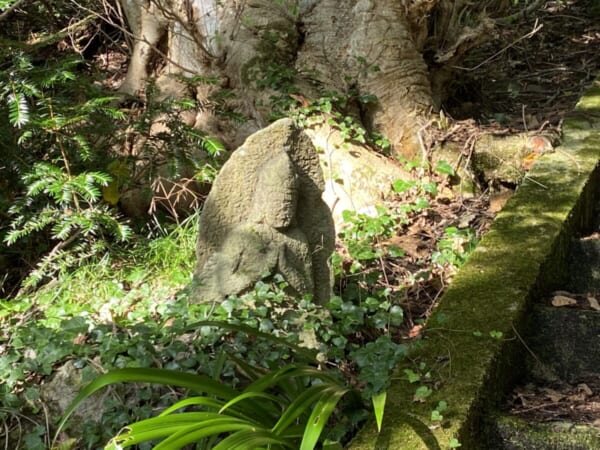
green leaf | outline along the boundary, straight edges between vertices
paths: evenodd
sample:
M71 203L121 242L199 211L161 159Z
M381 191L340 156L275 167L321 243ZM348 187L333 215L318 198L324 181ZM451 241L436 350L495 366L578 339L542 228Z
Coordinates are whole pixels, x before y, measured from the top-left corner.
M191 406L202 406L208 409L212 409L216 412L223 406L224 402L213 398L205 397L191 397L182 400L174 404L163 411L158 416L162 416L170 414L180 409Z
M439 161L436 166L434 170L436 173L450 176L454 176L455 175L455 171L451 165L445 161Z
M86 386L71 403L65 412L63 417L59 423L55 436L56 438L73 412L83 401L94 393L106 386L117 383L126 382L143 382L160 384L170 386L177 386L187 388L194 391L198 391L220 396L225 399L229 399L236 396L238 392L213 380L209 377L180 372L176 372L162 369L135 368L117 370L110 372L99 377Z
M449 448L458 448L462 446L456 438L451 438L448 444Z
M443 416L441 414L438 410L433 410L431 414L431 421L436 422L440 422L443 420Z
M380 433L381 429L383 418L386 401L387 396L387 392L385 391L373 396L372 400L377 427Z
M326 423L342 396L350 390L346 388L336 387L331 386L327 390L315 406L311 415L308 420L302 440L300 450L313 450L316 445Z
M140 443L163 438L168 438L181 432L185 432L192 428L196 428L200 423L205 430L209 430L208 435L212 433L211 427L215 425L231 427L235 429L241 426L252 426L242 420L221 415L211 412L187 412L185 413L175 414L147 419L128 425L123 432L113 438L113 441L127 447Z
M430 396L433 392L429 387L425 386L421 386L415 390L414 399L418 401L423 400Z
M495 330L493 330L489 332L489 334L492 338L500 340L503 336L503 332Z
M395 181L394 180L393 187L394 192L399 193L403 193L409 190L415 186L416 186L417 182L412 180L408 180L408 181L400 179L399 179Z
M203 143L205 150L212 156L217 156L226 150L224 145L220 141L215 138L211 137L205 137Z
M324 393L329 387L326 385L322 384L320 385L312 386L303 392L290 404L272 429L273 432L278 435L282 434L297 418L308 410Z
M405 251L401 248L397 246L393 245L392 245L388 247L388 253L390 257L400 258L405 256Z
M9 94L7 99L9 108L9 120L12 125L18 128L20 128L24 125L29 122L29 109L25 95L19 92L14 91L10 94Z
M404 369L404 372L407 376L409 383L414 383L420 381L421 378L419 374L415 373L413 370L409 369Z
M317 351L301 347L291 343L287 340L269 333L263 332L249 326L242 324L235 324L219 321L200 321L189 325L185 329L192 331L204 326L210 326L218 328L222 328L245 333L250 336L262 338L275 343L289 348L295 352L304 362L312 362L316 361Z
M275 404L279 404L281 400L277 397L263 392L249 391L251 392L245 392L239 395L232 399L224 405L222 407L219 411L219 415L220 414L224 413L227 409L236 404L242 401L249 399L256 399L255 407L257 408L259 404L262 406L265 404L258 399L264 399L269 401Z
M428 183L423 183L422 186L423 191L424 191L430 194L435 197L438 193L437 184L434 182L426 182Z
M443 400L441 400L436 408L437 411L442 412L447 409L447 402Z
M265 448L269 448L270 445L280 445L289 448L293 448L293 445L287 441L277 436L273 433L267 430L257 429L253 429L249 430L242 430L230 435L213 448L213 450L244 450Z

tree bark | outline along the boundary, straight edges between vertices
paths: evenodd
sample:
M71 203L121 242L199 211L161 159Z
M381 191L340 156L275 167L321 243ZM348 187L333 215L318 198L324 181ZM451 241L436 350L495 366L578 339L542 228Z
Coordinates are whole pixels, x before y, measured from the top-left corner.
M209 77L218 80L217 84L199 83L194 94L201 107L193 121L195 126L218 138L232 151L252 133L266 126L282 103L312 105L333 92L349 101L342 115L362 125L370 133L379 132L390 140L393 154L411 159L423 157L425 151L421 134L440 105L452 76L452 66L458 63L471 48L490 38L494 25L487 11L501 9L510 4L510 0L484 0L475 3L468 0L120 0L135 40L127 76L120 90L131 95L141 95L147 77L155 75L157 87L170 95L181 95L172 75ZM339 126L313 128L314 142L324 141L319 131L328 128L324 140L343 141ZM215 106L210 99L225 88L229 93L228 100ZM219 107L246 119L242 124L219 113ZM158 72L151 67L153 53L164 61ZM377 98L369 102L358 100Z

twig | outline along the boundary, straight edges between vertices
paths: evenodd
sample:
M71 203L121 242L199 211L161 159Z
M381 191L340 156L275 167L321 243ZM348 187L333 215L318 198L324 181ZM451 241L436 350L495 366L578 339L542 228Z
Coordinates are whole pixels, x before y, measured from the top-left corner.
M168 56L165 52L161 51L158 47L152 44L146 39L143 37L137 37L123 26L118 24L95 11L92 10L80 4L74 0L70 0L72 3L108 24L114 27L132 39L147 43L151 49L172 65L188 73L198 74L196 70L184 66L178 63Z
M539 182L533 178L527 175L524 178L524 180L529 180L541 187L545 189L548 189L548 187L543 184L540 182Z
M535 10L540 8L544 4L546 0L536 0L528 6L522 10L512 15L505 17L496 19L496 23L508 25L513 23L514 21L524 17Z
M452 68L467 71L472 71L476 70L494 59L498 56L514 46L523 40L531 37L543 28L543 24L539 24L539 20L537 18L533 29L528 33L522 36L500 50L486 59L484 61L473 67L468 68L468 67L455 66L451 66Z
M544 365L541 361L537 356L526 343L514 326L514 324L511 324L513 331L519 340L531 355L539 364Z

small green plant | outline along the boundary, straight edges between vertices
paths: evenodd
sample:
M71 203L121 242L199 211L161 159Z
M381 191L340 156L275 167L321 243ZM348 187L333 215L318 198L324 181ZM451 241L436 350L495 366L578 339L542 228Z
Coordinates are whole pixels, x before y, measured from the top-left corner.
M85 388L71 404L59 426L59 431L78 405L95 392L109 384L124 382L147 382L188 389L204 395L187 397L168 408L156 417L127 425L105 448L111 450L126 448L142 442L161 441L153 448L178 449L193 443L201 443L214 449L249 448L296 448L307 450L315 448L326 424L341 398L350 391L334 377L312 366L291 364L266 373L244 364L243 369L253 382L240 392L209 377L159 369L125 369L111 372L96 379Z
M326 123L340 132L340 136L346 141L354 141L363 144L369 143L385 151L389 150L389 141L380 134L374 134L371 138L365 129L355 117L347 112L350 105L356 102L363 105L378 102L373 95L360 95L352 90L345 94L335 91L327 91L314 101L303 100L299 104L290 103L288 115L293 118L299 126L306 127L321 123Z
M459 229L455 227L449 227L445 229L444 237L437 243L437 249L432 255L432 262L441 266L448 265L456 267L460 267L466 260L469 255L477 245L477 239L474 230L470 229Z
M441 400L431 414L431 421L434 422L440 422L444 419L442 414L448 407L447 401Z
M20 160L24 166L14 169L20 172L19 185L23 187L19 197L9 209L10 229L3 239L7 245L13 245L19 241L26 241L43 249L43 255L22 285L29 289L61 270L78 265L83 260L104 249L110 240L127 241L131 231L115 210L102 203L101 188L111 183L111 177L103 171L92 169L94 154L89 138L93 127L123 118L122 112L110 106L113 97L94 95L75 105L70 101L71 96L77 95L82 87L72 69L79 60L66 58L46 67L36 67L28 57L21 54L14 57L11 70L0 76L0 101L5 102L16 143L24 154Z

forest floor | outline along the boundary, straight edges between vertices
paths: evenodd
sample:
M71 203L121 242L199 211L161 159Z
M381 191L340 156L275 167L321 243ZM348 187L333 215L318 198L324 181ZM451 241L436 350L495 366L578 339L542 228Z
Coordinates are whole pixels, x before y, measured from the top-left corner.
M474 52L459 71L453 94L442 107L451 125L441 132L432 130L426 141L431 148L444 142L455 142L468 156L475 140L486 134L501 136L526 133L560 135L561 122L600 71L600 9L596 0L548 1L544 8L532 16L499 30L497 38ZM404 255L400 258L380 258L368 270L382 274L378 281L382 288L404 290L402 305L405 322L393 333L397 342L408 342L418 337L425 322L452 278L455 264L430 264L435 254L440 255L440 242L451 246L449 256L461 257L455 246L466 248L486 232L495 216L510 195L510 190L495 193L483 186L483 194L468 196L455 195L440 183L440 193L429 208L423 208L399 234L377 244L383 247L398 246ZM152 260L159 272L167 254L170 259L181 258L180 271L159 288L146 279L163 274L136 270L123 279L114 279L98 293L96 286L86 284L68 303L73 305L73 315L79 314L79 303L89 306L104 294L111 300L97 310L98 321L116 322L127 318L147 320L140 312L144 308L156 315L169 306L161 303L188 281L192 264L180 255L193 255L194 240L190 239L186 253L179 245L160 252L150 246L144 250L145 256L157 251ZM525 388L515 398L530 405L550 399L553 405L552 414L557 416L575 407L588 411L592 401L598 406L598 385L591 383L584 386L571 386L565 395ZM114 352L116 361L156 360L155 348L148 348L146 341L150 333L141 327L124 330L112 325L127 334L119 348L105 347L104 353ZM32 322L44 302L52 304L59 295L58 291L68 289L61 286L40 296L30 305L24 302L22 312L15 301L10 312L15 329ZM79 348L93 340L85 324L71 318L69 322L73 336L67 335L61 346ZM126 58L114 54L111 83L122 77ZM44 368L43 377L58 371L52 359ZM403 206L404 197L385 205L391 210ZM27 381L32 385L41 385L42 373ZM473 230L473 235L457 233L450 235L448 230ZM47 346L46 353L60 353L64 348ZM182 349L174 359L180 358L191 359ZM165 328L177 329L169 320ZM65 311L56 311L56 322ZM341 280L339 288L343 289L348 280ZM529 408L537 414L544 408ZM90 370L88 376L96 375L96 370ZM100 330L108 336L111 330ZM142 325L150 327L152 320ZM0 316L0 324L7 318ZM6 349L0 346L0 355ZM4 340L12 342L14 336Z
M562 121L600 72L600 6L596 0L547 2L544 8L533 16L500 30L498 38L474 52L461 70L453 95L444 106L444 110L452 119L451 133L445 133L440 138L456 142L468 154L475 138L488 134L503 136L522 133L560 136ZM564 382L554 387L529 385L517 387L509 400L508 409L522 418L538 421L551 421L563 419L600 426L599 380L594 379L573 385ZM500 196L486 189L480 196L467 199L459 198L439 209L444 220L423 221L421 233L437 234L436 227L467 221L480 237L511 193L506 191ZM406 317L423 318L432 310L439 296L440 285L419 286L407 301ZM403 329L403 338L417 337L420 326L417 320ZM430 136L430 142L439 143L440 135Z
M484 135L506 136L523 134L560 136L562 122L600 71L600 24L589 11L596 2L592 0L547 2L546 6L533 17L500 30L498 38L477 50L464 64L463 72L456 83L454 93L443 107L452 124L445 130L432 130L426 140L430 148L451 141L461 146L465 155L469 154L475 140ZM408 253L401 268L395 260L386 265L387 279L392 280L402 277L402 271L424 255L434 253L436 245L445 228L452 226L460 228L471 227L479 238L483 235L516 186L507 185L498 193L489 186L481 186L483 193L475 196L447 196L433 206L434 214L425 214L409 227L404 235L393 240ZM439 297L449 273L434 277L429 285L418 285L409 293L406 306L409 317L421 319L427 316ZM409 320L402 336L407 338L416 322ZM525 170L531 161L523 160Z

